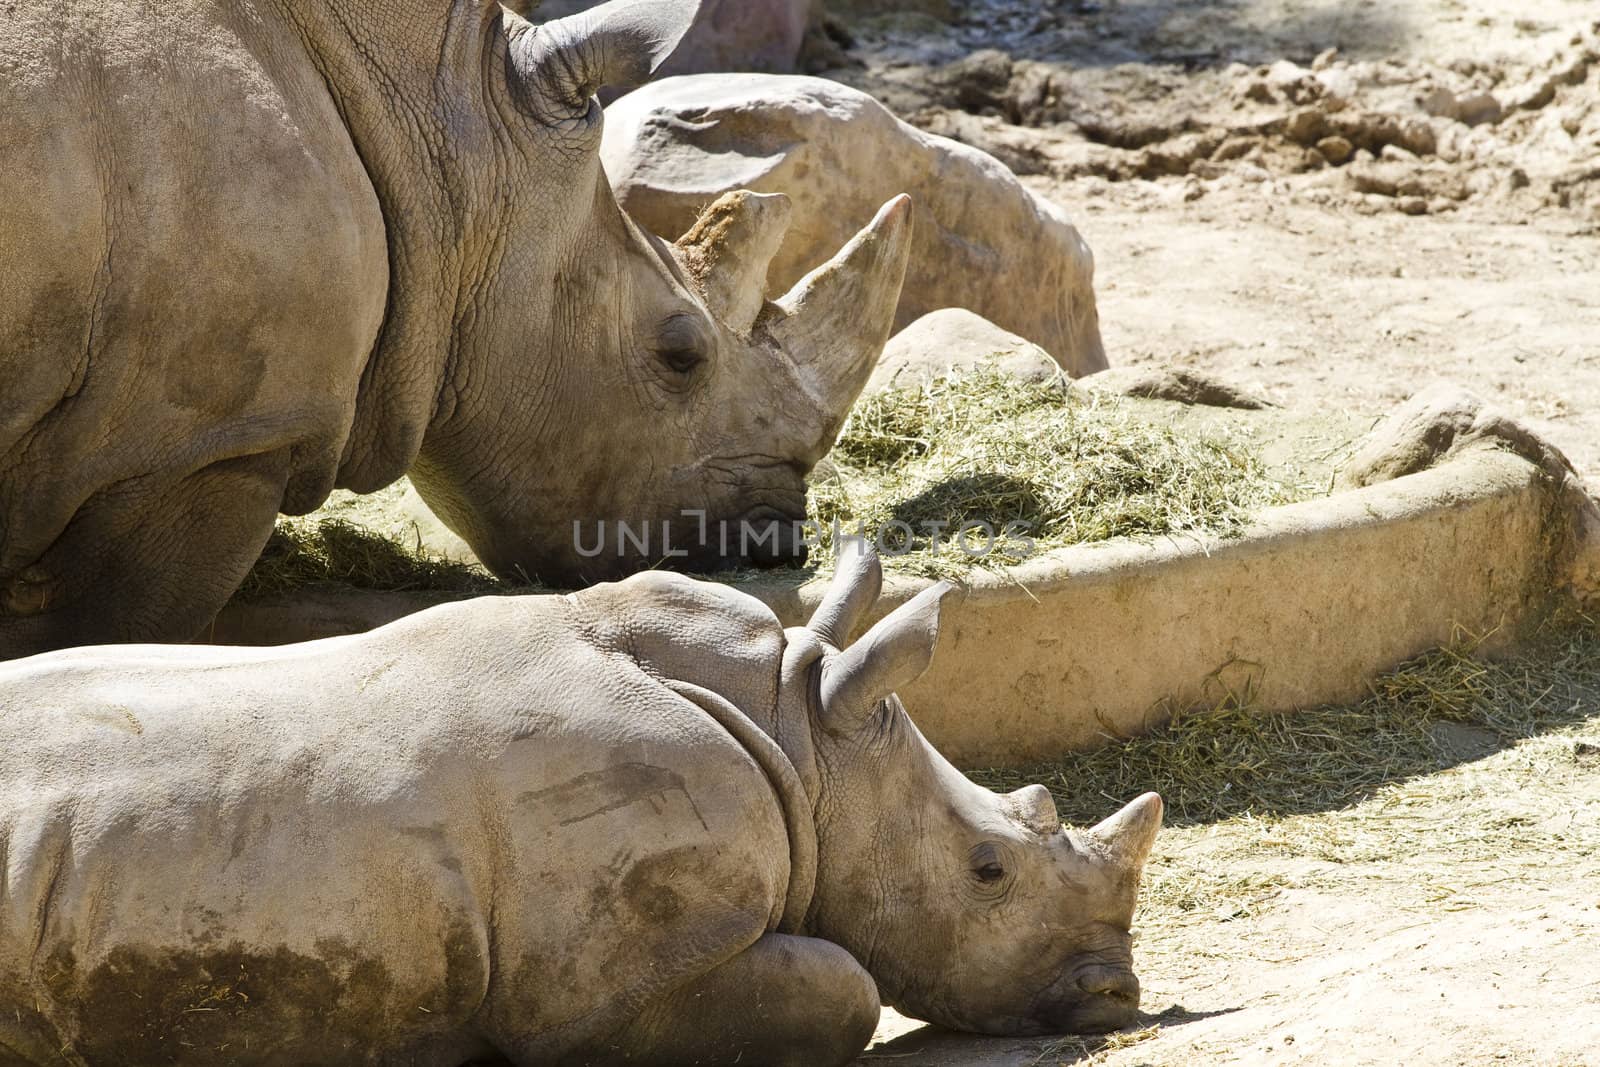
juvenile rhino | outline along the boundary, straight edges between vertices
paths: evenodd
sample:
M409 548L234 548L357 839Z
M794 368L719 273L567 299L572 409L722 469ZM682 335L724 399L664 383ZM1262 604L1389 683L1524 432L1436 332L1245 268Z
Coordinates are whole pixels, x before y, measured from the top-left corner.
M694 17L694 0L621 0L537 28L494 0L17 0L0 6L0 631L0 659L77 643L189 638L209 621L256 560L278 514L314 510L336 486L370 493L409 473L425 498L495 571L563 583L617 576L663 558L661 523L691 566L798 552L788 520L804 517L804 475L827 450L888 335L908 250L906 202L897 199L840 255L774 303L764 301L765 270L788 225L785 199L737 194L714 205L696 232L673 248L641 230L620 210L601 171L599 85L641 82L667 57ZM717 520L755 525L751 539L697 536ZM592 550L602 521L611 540L591 555L576 550L574 520ZM620 536L617 521L654 532L649 548Z
M147 647L70 650L0 667L0 909L0 1062L29 1064L455 1064L480 1056L522 1065L612 1063L845 1064L870 1040L882 1003L950 1027L1007 1035L1104 1030L1134 1021L1139 996L1128 935L1141 868L1160 824L1161 798L1149 793L1086 834L1064 830L1043 786L999 796L969 782L926 743L893 693L929 665L947 585L928 590L846 644L880 590L876 558L850 555L809 627L784 630L763 604L731 589L655 572L563 597L488 599L432 610L370 634L269 651Z

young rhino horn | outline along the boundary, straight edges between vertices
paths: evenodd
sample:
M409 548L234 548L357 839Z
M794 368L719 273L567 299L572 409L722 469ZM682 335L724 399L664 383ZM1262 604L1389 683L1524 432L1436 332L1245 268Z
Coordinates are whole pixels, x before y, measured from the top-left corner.
M702 214L692 229L675 243L682 263L700 283L709 310L737 334L747 334L765 304L768 271L787 234L792 214L791 200L783 194L760 194L740 189L723 195Z
M1152 848L1162 822L1164 807L1162 799L1157 793L1151 792L1139 797L1089 831L1089 836L1101 844L1113 861L1136 873L1142 870Z

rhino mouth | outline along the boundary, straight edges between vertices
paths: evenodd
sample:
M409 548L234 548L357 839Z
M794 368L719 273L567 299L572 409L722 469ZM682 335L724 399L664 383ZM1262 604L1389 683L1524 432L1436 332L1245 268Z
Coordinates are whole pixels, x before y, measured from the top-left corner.
M764 504L725 519L708 509L684 511L671 518L647 520L579 520L573 524L573 541L567 552L572 562L566 567L546 565L538 572L539 579L559 585L581 585L623 578L642 569L655 568L707 574L752 567L764 569L802 565L807 559L809 540L803 510ZM519 573L521 557L514 557L509 568L503 559L493 568L498 573Z
M1140 984L1131 969L1095 966L1069 972L1051 986L1036 1000L1029 1013L1030 1021L1042 1028L1036 1033L1071 1033L1082 1034L1103 1033L1124 1028L1139 1020Z
M1068 1034L1101 1034L1125 1028L1139 1021L1138 1001L1112 995L1080 992L1041 999L1032 1004L1025 1015L998 1014L974 1017L961 1013L903 1004L893 1005L901 1013L946 1029L998 1037L1047 1037Z
M690 565L714 571L733 570L748 566L764 569L803 565L808 557L809 546L805 526L806 516L803 506L798 509L763 504L735 518L712 523L698 553L690 555Z

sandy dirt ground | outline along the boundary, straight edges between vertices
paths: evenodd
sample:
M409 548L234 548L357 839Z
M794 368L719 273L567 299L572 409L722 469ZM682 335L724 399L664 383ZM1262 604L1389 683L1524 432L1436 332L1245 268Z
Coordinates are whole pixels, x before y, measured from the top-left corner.
M1592 484L1600 484L1600 8L1590 0L1357 0L1136 0L957 3L955 24L905 14L843 22L832 75L875 92L915 123L994 151L1072 213L1097 255L1101 319L1112 363L1196 366L1257 389L1283 404L1376 417L1425 383L1448 377L1496 400L1562 448ZM1105 1042L988 1041L931 1033L890 1013L866 1064L1600 1063L1600 709L1588 707L1571 730L1470 759L1344 810L1283 820L1240 819L1170 830L1155 858L1138 946L1149 1025Z
M1405 2L1312 3L1307 0L1138 0L1082 4L996 1L952 27L908 16L851 22L851 64L828 72L876 93L920 125L993 151L1071 212L1097 255L1101 321L1113 363L1197 366L1260 388L1281 403L1379 414L1427 382L1447 376L1499 401L1557 443L1592 480L1600 479L1600 9L1589 0L1412 0Z

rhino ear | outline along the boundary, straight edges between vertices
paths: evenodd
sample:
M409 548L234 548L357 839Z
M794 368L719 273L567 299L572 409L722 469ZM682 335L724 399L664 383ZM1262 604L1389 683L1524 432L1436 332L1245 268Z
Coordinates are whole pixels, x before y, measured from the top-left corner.
M943 602L959 589L945 580L922 592L877 623L853 645L824 662L820 686L822 726L834 734L850 734L860 729L871 717L879 701L920 677L929 667L937 643Z
M586 11L523 31L513 47L513 61L519 85L535 112L551 122L582 118L589 113L594 95L603 87L630 88L645 83L672 54L699 16L701 0L613 0Z
M867 611L876 603L882 588L882 568L876 552L866 539L858 537L843 537L838 540L835 573L825 596L810 620L809 628L825 642L836 648L843 648Z
M793 209L790 199L784 194L759 194L742 189L723 195L704 211L692 229L675 243L681 259L700 282L709 310L730 328L741 335L747 334L765 304L768 270L788 232Z

